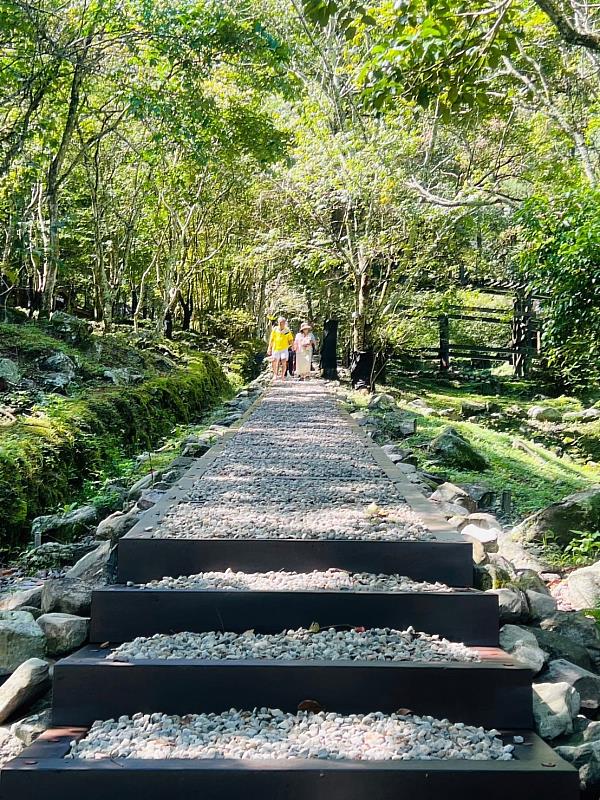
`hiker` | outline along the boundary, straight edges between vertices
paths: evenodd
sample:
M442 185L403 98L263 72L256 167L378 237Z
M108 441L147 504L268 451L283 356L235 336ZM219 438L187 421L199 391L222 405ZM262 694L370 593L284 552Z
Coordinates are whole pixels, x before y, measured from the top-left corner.
M280 315L277 325L272 329L269 342L267 354L271 359L274 379L281 377L282 380L286 373L288 358L288 349L294 341L293 335L288 327L286 318Z
M312 330L311 325L307 322L303 322L300 327L300 332L295 336L294 347L296 355L296 370L299 380L303 381L310 376L313 352L317 342Z

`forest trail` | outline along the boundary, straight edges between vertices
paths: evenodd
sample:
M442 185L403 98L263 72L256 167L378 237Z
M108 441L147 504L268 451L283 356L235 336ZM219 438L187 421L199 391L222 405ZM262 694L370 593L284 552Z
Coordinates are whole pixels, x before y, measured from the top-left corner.
M454 797L523 800L542 796L576 800L579 776L532 732L531 673L499 650L497 596L472 590L471 546L438 516L378 447L348 418L324 382L274 383L231 432L192 466L167 498L149 511L119 545L119 584L93 593L91 644L55 665L53 727L4 769L0 783L3 800L38 795L50 800L81 796L92 800L138 792L148 800L201 796L209 799L339 797L347 800Z

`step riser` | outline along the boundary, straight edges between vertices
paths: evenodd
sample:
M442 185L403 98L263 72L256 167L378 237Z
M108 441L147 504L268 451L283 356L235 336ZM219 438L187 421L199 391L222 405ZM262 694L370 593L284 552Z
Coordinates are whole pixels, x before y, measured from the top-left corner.
M195 540L153 539L124 536L119 543L119 583L130 581L140 583L168 576L190 575L205 571L231 569L251 572L283 569L302 572L332 568L339 568L354 572L397 573L417 580L442 582L454 587L469 587L473 585L472 551L470 543L455 541L417 542L375 542L339 540L310 541L298 540Z
M270 592L109 589L93 592L92 603L91 642L117 642L128 641L136 637L176 631L200 632L214 630L242 632L251 628L260 633L277 633L285 629L307 628L315 620L322 626L342 624L369 627L387 627L404 630L411 625L417 630L433 633L471 645L494 647L498 645L498 603L496 595L476 594L447 594L437 593L407 594L348 592Z
M55 666L53 697L53 722L57 725L87 726L97 719L115 718L124 714L161 712L171 714L219 712L229 708L271 707L294 713L303 700L314 699L325 709L345 714L378 711L392 713L403 707L415 712L486 727L527 729L532 727L531 675L529 670L490 663L432 665L403 663L348 665L255 661L251 664L239 662L148 661L143 664L101 663L77 663L75 655Z
M420 762L396 762L396 768L359 762L351 769L339 764L312 766L302 769L283 769L272 762L255 763L253 767L186 764L164 761L150 765L146 762L131 762L125 767L123 762L87 762L84 767L70 763L67 768L60 759L53 759L46 764L23 767L22 771L13 765L2 775L3 800L19 800L30 797L42 797L46 800L62 800L80 797L90 800L104 800L108 797L142 797L146 800L241 800L365 800L368 796L381 800L481 800L538 800L543 797L564 800L579 800L579 780L576 771L569 772L545 767L538 762L506 769L510 762Z

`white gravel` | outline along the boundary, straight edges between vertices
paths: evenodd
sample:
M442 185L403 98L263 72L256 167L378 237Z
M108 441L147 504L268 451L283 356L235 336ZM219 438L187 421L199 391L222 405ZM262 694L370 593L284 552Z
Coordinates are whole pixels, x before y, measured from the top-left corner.
M340 760L437 760L442 759L511 760L514 745L504 745L498 732L424 716L374 713L343 716L335 713L299 712L295 714L264 708L251 711L230 710L220 714L197 714L180 717L161 714L138 714L113 720L95 722L85 738L73 743L68 758L95 759L120 758L155 759L286 759L290 758Z
M320 383L308 388L295 384L273 388L235 436L228 440L207 470L186 490L185 497L162 518L159 526L145 532L154 537L188 539L362 539L374 541L413 541L434 538L423 526L419 517L404 500L394 482L390 480L369 449L342 418L333 397Z
M352 573L339 569L333 569L303 573L288 571L246 572L228 569L224 571L209 571L187 576L172 577L168 576L138 585L142 589L257 591L276 591L293 592L316 591L379 592L404 593L430 592L447 593L454 590L442 583L419 582L398 574ZM128 586L136 586L130 582Z
M156 634L150 637L140 637L120 645L107 655L107 660L129 662L151 659L197 659L220 660L271 659L288 661L292 660L392 662L470 662L481 661L477 652L458 642L452 642L439 636L415 631L412 627L402 631L386 628L338 630L332 627L320 630L313 630L302 628L274 634L259 634L251 630L243 633L213 631L194 633Z

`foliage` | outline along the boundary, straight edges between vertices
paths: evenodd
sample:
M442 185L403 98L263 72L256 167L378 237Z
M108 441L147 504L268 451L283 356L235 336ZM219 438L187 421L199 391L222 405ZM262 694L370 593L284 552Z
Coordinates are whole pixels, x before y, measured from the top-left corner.
M573 531L574 536L565 549L565 554L572 564L577 565L581 565L597 561L600 555L600 531L591 532L577 531Z
M579 388L599 381L600 345L600 214L598 210L600 192L588 189L559 195L551 198L535 197L526 202L517 216L524 227L523 234L527 247L520 254L520 262L525 276L532 288L547 296L543 303L546 322L544 337L548 363L561 375L565 386Z

